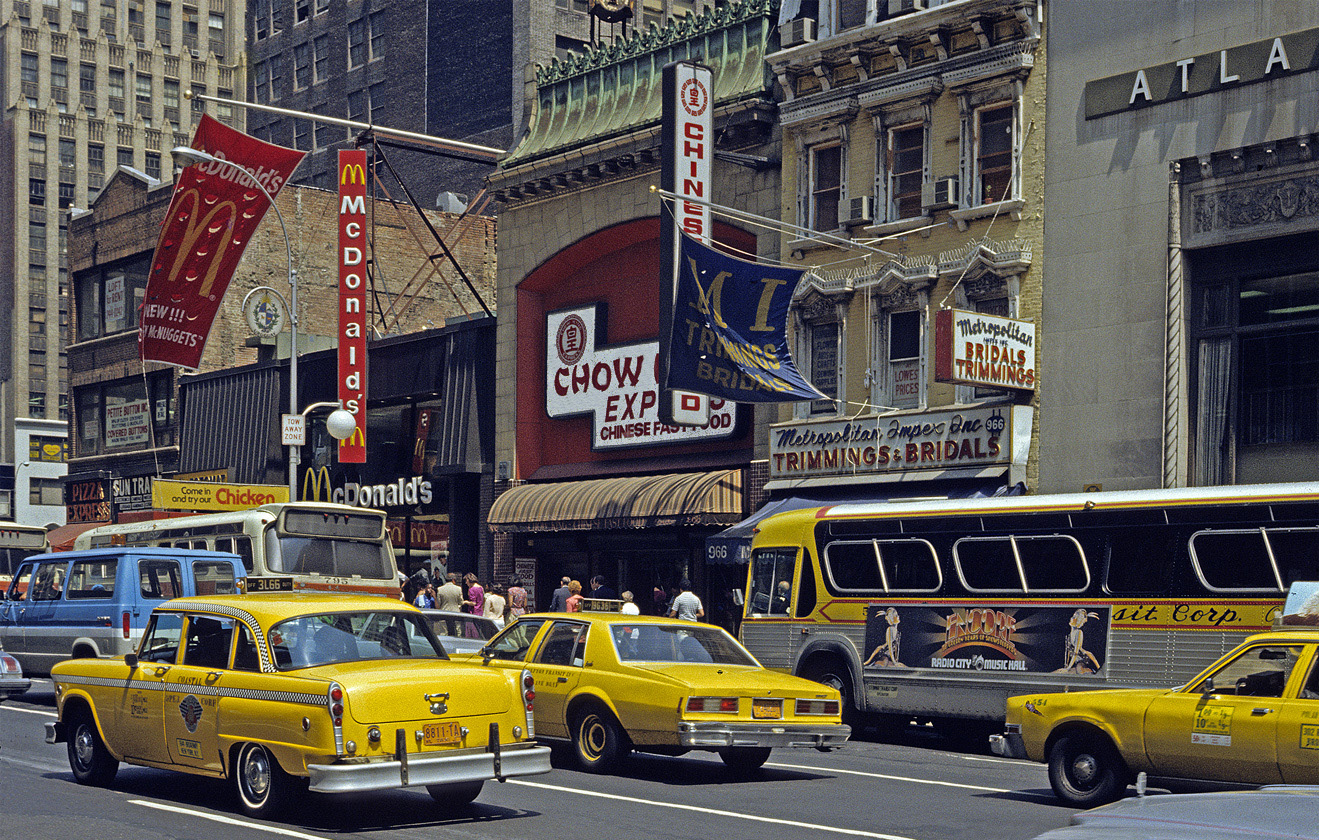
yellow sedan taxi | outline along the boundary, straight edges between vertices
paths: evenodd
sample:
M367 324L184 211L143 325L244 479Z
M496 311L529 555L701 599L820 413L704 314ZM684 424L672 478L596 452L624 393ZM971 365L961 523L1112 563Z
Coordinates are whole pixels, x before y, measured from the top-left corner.
M1282 630L1252 636L1185 685L1171 690L1115 690L1018 696L1007 700L1007 734L990 739L996 754L1048 763L1050 783L1057 796L1074 805L1089 807L1120 798L1138 771L1152 776L1260 785L1274 783L1319 784L1319 630Z
M475 799L486 780L549 772L549 749L532 741L534 684L527 670L498 671L449 661L418 609L376 596L265 594L179 598L155 608L137 652L118 659L70 659L52 667L59 720L46 726L48 743L65 743L75 780L96 786L111 783L121 762L233 780L242 811L254 816L273 817L300 790L335 793L423 786L440 805L457 808Z
M720 627L672 619L599 612L565 614L532 614L518 618L476 654L491 668L512 672L531 671L536 683L535 725L537 737L571 742L580 768L592 772L607 772L633 750L677 756L690 750L714 751L734 771L753 771L765 763L773 747L812 747L827 751L844 744L851 729L841 723L839 691L831 687L765 669L742 645Z

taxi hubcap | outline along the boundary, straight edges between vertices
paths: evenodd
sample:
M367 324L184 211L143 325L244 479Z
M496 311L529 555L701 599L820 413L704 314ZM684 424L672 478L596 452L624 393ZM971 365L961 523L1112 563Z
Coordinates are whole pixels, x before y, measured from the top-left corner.
M1080 755L1074 761L1072 765L1072 773L1076 783L1083 786L1093 783L1097 772L1097 763L1093 757L1089 755Z
M583 721L582 734L583 750L590 759L598 758L603 752L607 738L607 734L598 717L592 714Z
M90 729L84 726L78 728L75 738L75 750L76 756L81 766L86 767L92 763L94 752L94 745Z
M258 800L264 797L268 789L270 781L270 769L264 751L259 749L253 749L248 753L248 758L243 767L244 779L248 790L253 797Z

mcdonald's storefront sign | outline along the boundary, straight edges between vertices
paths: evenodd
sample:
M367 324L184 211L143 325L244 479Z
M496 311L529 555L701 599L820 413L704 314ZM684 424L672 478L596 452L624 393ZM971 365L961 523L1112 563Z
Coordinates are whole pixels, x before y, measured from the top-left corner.
M339 150L339 243L338 382L337 395L343 408L356 417L357 425L353 434L338 444L339 463L366 463L366 452L364 434L365 427L367 358L365 310L365 238L366 154L364 150Z
M362 507L381 509L402 506L428 505L433 501L434 495L432 481L421 476L401 477L389 483L366 485L351 481L335 486L332 482L328 467L310 468L304 472L301 485L301 501L323 501Z

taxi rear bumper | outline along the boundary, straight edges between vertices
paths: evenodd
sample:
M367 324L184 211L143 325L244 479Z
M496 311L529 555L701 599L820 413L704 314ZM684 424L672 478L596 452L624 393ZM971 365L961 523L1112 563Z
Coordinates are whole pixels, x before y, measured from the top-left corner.
M827 750L842 746L850 738L851 728L846 725L811 725L768 723L697 722L680 721L678 727L679 743L685 747L696 749L716 749L728 747L811 747Z
M310 791L325 793L355 792L394 789L405 787L480 781L546 773L550 771L550 749L531 742L500 745L497 750L477 749L450 750L436 753L407 754L394 758L366 762L308 765Z

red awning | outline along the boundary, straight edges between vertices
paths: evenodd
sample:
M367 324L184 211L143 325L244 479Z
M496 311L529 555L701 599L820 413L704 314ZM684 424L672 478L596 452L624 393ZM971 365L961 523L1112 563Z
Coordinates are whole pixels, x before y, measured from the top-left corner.
M73 549L76 538L86 531L104 524L105 523L77 523L58 526L50 530L47 535L51 551L67 551Z

